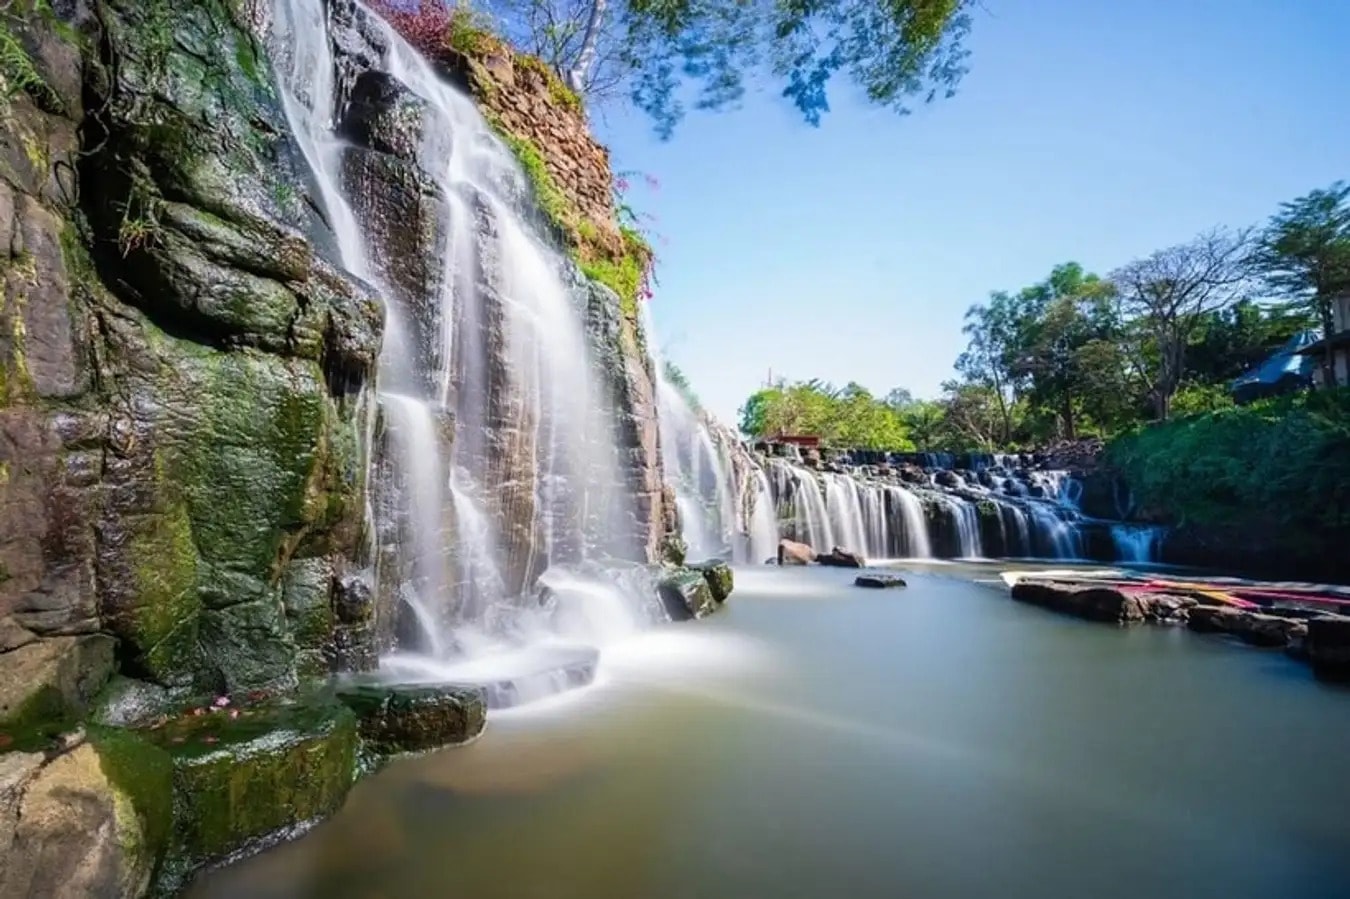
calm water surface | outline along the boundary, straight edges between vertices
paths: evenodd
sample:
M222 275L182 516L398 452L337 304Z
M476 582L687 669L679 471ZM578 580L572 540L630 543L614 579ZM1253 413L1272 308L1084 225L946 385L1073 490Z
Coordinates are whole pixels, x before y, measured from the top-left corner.
M1165 628L1113 629L1014 604L1002 588L979 584L998 570L952 565L910 572L907 591L854 589L845 570L738 570L737 591L722 615L642 636L606 654L596 687L531 708L493 715L485 736L470 746L397 763L357 786L342 812L304 838L198 880L193 899L236 897L543 899L720 899L996 897L1258 897L1347 899L1350 887L1350 693L1322 686L1284 656Z

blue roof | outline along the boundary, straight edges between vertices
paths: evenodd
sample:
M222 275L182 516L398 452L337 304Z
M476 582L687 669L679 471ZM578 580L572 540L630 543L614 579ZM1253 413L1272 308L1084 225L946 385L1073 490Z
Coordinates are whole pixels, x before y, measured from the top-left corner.
M1315 331L1307 330L1294 335L1286 344L1262 362L1230 383L1230 390L1234 392L1259 391L1263 388L1272 387L1287 379L1309 380L1317 362L1310 356L1297 354L1299 350L1316 342L1318 338Z

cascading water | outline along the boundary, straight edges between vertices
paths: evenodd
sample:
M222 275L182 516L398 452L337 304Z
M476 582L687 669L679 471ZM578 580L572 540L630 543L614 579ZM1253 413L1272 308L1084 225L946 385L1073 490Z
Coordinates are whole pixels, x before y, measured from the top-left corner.
M1160 529L1152 526L1118 523L1111 526L1111 534L1117 557L1122 561L1134 563L1148 563L1156 561L1161 541L1162 533Z
M353 85L351 50L340 56L325 0L274 0L271 48L290 124L314 177L345 268L377 286L385 298L386 338L378 372L383 454L371 476L375 576L382 590L401 597L406 607L398 631L418 630L415 646L434 657L459 658L502 652L559 635L598 643L662 615L654 589L625 589L589 559L641 557L632 493L621 474L612 403L596 380L596 366L583 325L584 307L564 280L565 261L527 228L528 187L513 157L490 130L470 99L442 80L387 24L355 3L343 7L377 43L358 62L382 68L401 93L401 109L419 144L400 158L346 141L344 120ZM391 220L366 175L373 156L414 187L416 221ZM401 252L394 235L422 228L431 235L415 253ZM543 597L528 596L537 581Z

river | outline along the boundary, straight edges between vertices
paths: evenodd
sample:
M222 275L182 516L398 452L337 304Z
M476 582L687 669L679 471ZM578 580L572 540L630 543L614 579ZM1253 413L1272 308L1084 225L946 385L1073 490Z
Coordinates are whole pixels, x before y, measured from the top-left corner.
M356 787L343 811L302 838L197 880L193 899L234 897L599 899L1037 897L1270 897L1310 899L1349 897L1350 693L1316 683L1307 668L1282 656L1167 627L1112 628L1013 603L989 566L935 563L907 569L908 589L872 592L851 586L852 572L824 569L739 569L736 592L720 615L647 633L605 653L596 685L534 706L493 714L485 736L466 747L397 762Z

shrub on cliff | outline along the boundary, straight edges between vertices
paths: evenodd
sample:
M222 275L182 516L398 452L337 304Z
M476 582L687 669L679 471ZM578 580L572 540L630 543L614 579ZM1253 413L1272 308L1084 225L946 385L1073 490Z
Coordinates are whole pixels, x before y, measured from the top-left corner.
M1328 532L1350 531L1350 388L1277 398L1143 427L1110 443L1105 458L1122 472L1141 508L1183 524L1228 525L1257 521L1281 528L1322 535Z

